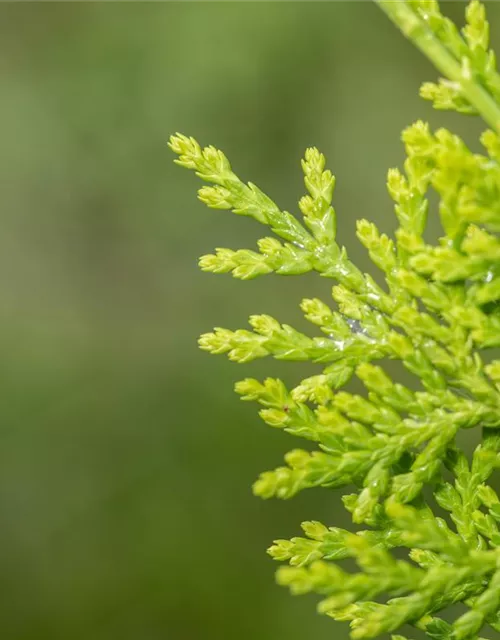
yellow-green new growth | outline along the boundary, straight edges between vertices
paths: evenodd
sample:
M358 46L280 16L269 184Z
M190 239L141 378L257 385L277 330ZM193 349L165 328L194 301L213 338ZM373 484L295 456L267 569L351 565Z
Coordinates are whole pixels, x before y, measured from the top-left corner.
M304 537L276 540L267 552L277 561L289 563L278 571L277 580L296 594L314 592L323 596L318 610L338 621L349 621L354 640L392 634L408 623L436 640L479 640L483 628L500 631L500 499L487 481L500 463L500 359L484 364L484 350L500 345L500 78L488 40L489 29L483 5L474 0L466 8L466 25L461 31L442 14L435 0L377 0L378 4L445 76L436 84L424 83L420 94L439 108L480 115L492 127L481 136L485 154L472 153L461 139L442 128L435 132L419 120L401 134L407 156L403 171L390 169L387 184L399 225L393 240L364 219L358 222L357 235L376 267L384 273L385 288L350 262L346 249L336 241L337 219L332 203L335 181L318 149L307 149L302 164L306 193L298 203L301 218L282 210L254 184L241 181L222 152L178 133L169 140L178 164L191 169L210 185L199 189L199 199L210 207L252 217L277 236L261 238L256 250L219 248L199 260L203 271L227 273L244 280L268 274L295 275L314 271L334 281L330 304L316 298L303 300L300 307L316 333L311 336L266 315L250 316L250 329L217 329L200 337L200 348L241 363L264 357L315 362L319 371L291 390L279 379L244 379L234 387L243 399L261 404L260 417L270 426L314 442L317 450L295 449L286 454L284 466L262 473L254 485L254 493L264 498L288 498L310 487L350 487L343 501L354 522L365 527L356 534L316 522L303 522ZM435 247L423 239L431 191L438 195L443 236ZM483 436L470 461L455 443L458 431L480 427ZM415 378L416 391L393 381L383 368L388 359L399 361ZM451 624L437 616L458 601L468 609ZM362 396L342 389L354 375L366 388ZM353 557L360 571L348 574L338 563ZM433 502L448 513L448 521L434 515ZM422 489L430 485L433 499L426 501ZM407 551L396 559L391 550L397 547Z

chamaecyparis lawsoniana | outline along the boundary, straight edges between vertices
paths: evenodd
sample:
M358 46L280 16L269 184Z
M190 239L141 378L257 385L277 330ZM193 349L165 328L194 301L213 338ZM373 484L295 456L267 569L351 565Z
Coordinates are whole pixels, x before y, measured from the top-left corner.
M307 488L342 486L355 491L342 498L355 523L365 528L354 533L317 522L303 522L304 537L275 541L268 551L275 560L287 563L278 570L277 579L295 594L314 592L322 595L318 610L338 621L350 622L352 639L371 638L397 631L407 622L436 640L479 640L481 633L500 631L500 499L487 480L500 464L500 360L484 365L484 350L500 346L500 79L494 54L489 48L489 28L483 4L474 0L467 5L465 26L461 29L444 16L435 0L377 0L380 6L408 38L428 56L443 76L437 83L424 83L420 94L437 108L481 116L489 128L481 136L484 154L471 153L462 140L445 129L433 131L420 120L401 134L407 156L403 170L389 169L387 183L399 224L394 240L379 232L374 224L360 219L356 233L376 266L386 275L384 288L350 262L347 251L336 243L336 215L332 203L335 181L318 149L307 149L302 164L307 194L299 201L301 219L281 209L254 184L241 182L222 152L211 146L202 149L194 139L178 134L169 140L178 162L212 185L200 188L198 197L209 206L252 217L273 233L259 240L257 250L218 249L200 260L202 270L248 279L267 274L298 275L311 271L333 280L332 301L305 298L300 305L307 319L317 328L313 338L265 314L250 317L250 329L233 330L218 328L200 338L201 348L241 363L267 356L318 363L319 373L289 390L279 379L246 379L236 384L236 393L263 406L259 414L268 425L316 442L316 451L290 450L282 467L262 473L253 486L256 496L288 498ZM443 235L436 247L423 240L429 192L437 193ZM416 379L420 390L414 391L392 380L383 369L387 359L399 360ZM482 428L482 441L469 460L454 442L459 429ZM438 505L449 513L449 521L437 517L421 491L428 484ZM467 609L450 624L439 615L457 601ZM355 375L367 391L361 396L340 390ZM353 557L360 570L349 574L338 562ZM394 548L407 550L394 556Z

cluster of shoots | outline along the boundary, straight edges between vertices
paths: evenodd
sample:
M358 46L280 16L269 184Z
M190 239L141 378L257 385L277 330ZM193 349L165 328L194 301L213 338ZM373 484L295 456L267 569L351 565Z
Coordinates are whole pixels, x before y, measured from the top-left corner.
M500 463L500 363L488 351L500 345L500 78L489 42L484 6L476 0L467 5L465 25L461 30L442 13L436 0L377 1L402 32L431 59L443 77L436 83L424 83L420 94L437 108L480 116L488 127L481 137L483 153L473 153L461 139L445 129L434 131L420 120L401 134L407 157L402 168L389 170L387 184L399 225L393 239L366 220L359 220L356 234L385 281L385 286L357 268L337 238L337 214L332 204L336 179L326 167L325 157L314 147L306 150L302 163L306 193L300 200L298 217L282 209L253 183L245 183L234 173L225 154L211 146L203 148L193 138L178 134L169 141L178 164L192 170L209 185L199 189L199 199L209 207L251 217L268 230L255 249L220 249L199 259L204 272L229 273L242 280L273 274L289 276L315 272L332 282L331 300L304 299L300 306L312 329L306 334L268 315L251 315L248 329L219 328L200 337L200 348L241 363L264 357L317 363L318 373L290 389L280 379L245 379L235 384L238 395L261 406L260 417L272 427L308 440L313 444L287 452L282 466L262 473L252 488L261 498L289 498L302 491L318 487L346 487L343 502L356 526L354 532L316 522L303 522L301 536L276 540L267 552L281 564L276 579L294 594L319 593L319 612L350 625L353 640L391 635L394 640L407 640L400 633L402 625L411 625L435 640L482 640L500 631L500 498L488 482ZM437 195L442 237L434 247L423 238L432 192ZM461 429L481 429L481 443L469 457L456 444ZM387 375L388 360L403 364L414 383L404 386ZM366 390L361 395L348 391L351 378L357 378ZM447 608L462 602L462 611L450 622ZM347 558L355 560L358 570L350 573L343 562Z

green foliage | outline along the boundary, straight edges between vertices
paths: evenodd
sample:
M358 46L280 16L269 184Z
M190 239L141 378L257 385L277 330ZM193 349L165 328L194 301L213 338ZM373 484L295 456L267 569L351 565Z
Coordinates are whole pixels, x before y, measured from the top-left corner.
M289 563L278 570L277 579L295 594L314 592L322 596L318 611L338 620L350 622L352 638L370 638L397 631L408 622L436 640L474 640L485 625L500 631L500 499L487 481L500 463L500 360L485 364L483 351L500 345L500 81L488 43L488 27L483 6L475 0L466 9L466 25L461 32L441 12L436 1L378 2L408 37L427 54L446 77L437 84L424 84L421 93L437 107L481 115L493 128L480 137L486 153L472 153L461 139L442 128L435 132L419 120L402 134L407 156L403 171L390 169L387 182L399 225L393 240L364 219L358 222L357 236L385 277L384 289L354 265L336 238L337 216L332 204L335 181L318 149L307 149L302 165L307 193L299 202L302 219L282 210L254 184L241 181L222 152L179 134L171 138L170 145L180 163L211 184L200 189L199 198L210 207L252 217L280 238L266 237L258 242L258 251L219 249L199 260L202 270L248 279L267 274L293 275L314 271L336 282L332 289L333 307L318 299L306 299L300 304L306 319L320 331L313 338L267 315L250 316L250 330L218 328L200 338L200 348L241 363L264 357L317 363L323 369L291 390L277 379L245 379L235 385L243 399L261 404L260 416L267 424L313 442L316 450L290 450L282 467L262 473L253 486L256 496L286 498L311 487L347 487L344 503L354 522L365 527L355 533L314 522L303 522L304 537L275 541L268 551L275 560ZM437 194L443 235L437 246L430 246L423 238L431 190ZM483 436L470 461L455 443L458 431L481 427ZM415 378L412 390L392 380L383 368L388 360L398 360ZM435 615L459 601L469 608L450 625ZM341 390L354 375L366 387L364 396ZM356 561L360 571L348 574L338 562L350 557ZM437 505L448 514L446 519L435 516ZM397 558L390 550L402 548Z

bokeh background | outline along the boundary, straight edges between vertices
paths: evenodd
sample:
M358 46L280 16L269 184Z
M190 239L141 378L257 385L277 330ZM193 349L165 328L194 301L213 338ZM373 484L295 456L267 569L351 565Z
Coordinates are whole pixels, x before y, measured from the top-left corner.
M289 502L262 502L251 495L250 485L260 471L279 465L284 452L296 444L291 437L268 428L256 417L256 406L239 402L232 390L235 381L247 376L281 375L291 385L315 368L267 361L241 366L198 351L196 337L216 325L242 327L251 313L266 312L303 328L297 304L304 295L328 298L331 284L318 277L264 278L245 283L199 272L196 258L218 246L249 248L265 232L251 220L207 209L196 199L197 178L174 164L165 140L177 130L224 149L241 177L254 181L292 212L303 189L299 160L306 146L317 145L324 151L337 178L336 202L340 239L363 269L372 269L354 234L356 218L369 217L387 232L395 228L392 207L385 190L386 168L402 164L401 129L419 117L455 129L475 148L479 121L433 111L417 94L419 84L437 74L370 2L172 3L146 4L3 3L0 9L0 636L6 640L318 640L347 637L347 629L315 614L313 598L294 598L273 583L274 564L263 552L274 538L297 535L301 520L314 519L341 526L348 522L336 490L311 491ZM493 42L500 42L500 4L489 2ZM459 19L464 3L445 3L446 11ZM434 221L429 234L439 234Z

